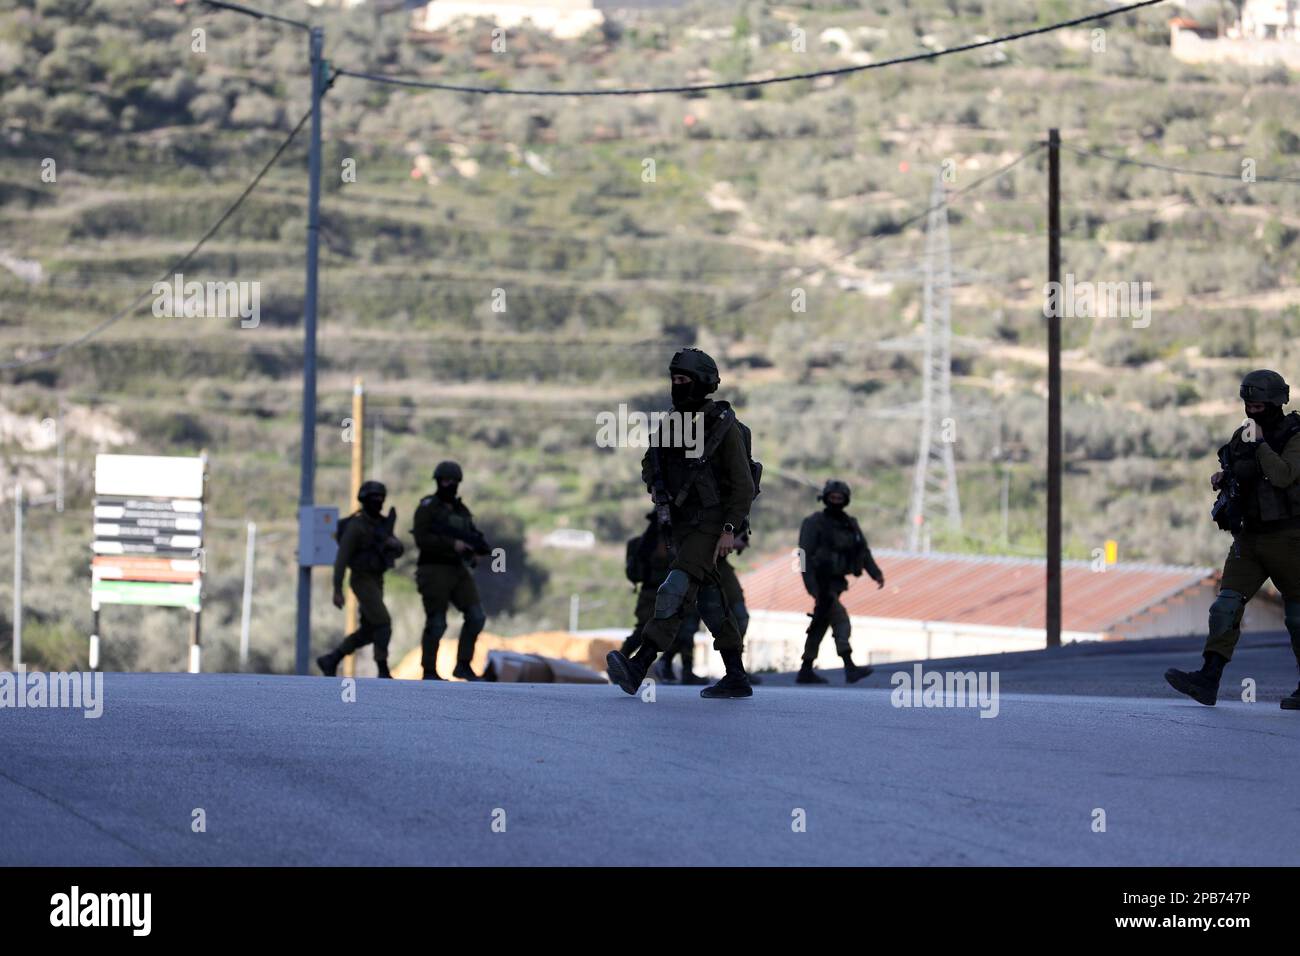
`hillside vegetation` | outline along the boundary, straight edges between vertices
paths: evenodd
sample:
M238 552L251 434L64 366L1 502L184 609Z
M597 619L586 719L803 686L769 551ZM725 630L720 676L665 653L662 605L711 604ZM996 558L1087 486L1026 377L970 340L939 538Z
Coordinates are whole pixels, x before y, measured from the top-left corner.
M1237 173L1249 157L1262 175L1296 176L1295 78L1280 70L1187 66L1170 58L1164 6L1109 22L1101 53L1089 28L847 77L706 94L606 98L478 96L336 79L324 102L317 500L347 506L351 381L364 377L382 460L370 471L387 483L405 529L439 459L463 462L466 500L510 557L507 575L479 574L498 633L564 626L570 593L583 595L582 627L629 624L633 598L622 576L622 541L644 525L638 450L596 447L598 412L665 407L667 357L687 343L712 351L767 470L748 560L788 549L824 478L845 477L874 547L903 545L917 424L897 410L921 398L920 353L881 345L921 332L925 218L936 171L949 163L955 435L964 528L931 527L934 549L1041 555L1044 511L1046 159L1041 149L996 178L963 192L1060 128L1065 144L1170 165ZM237 197L308 108L306 48L300 32L191 4L181 8L146 0L0 0L0 361L73 340L149 289ZM154 318L148 302L98 337L49 361L0 373L0 453L5 503L19 480L31 498L53 489L56 459L46 421L65 409L68 509L37 505L27 514L26 659L53 668L84 662L94 452L210 455L206 668L234 668L246 520L261 528L252 644L258 669L292 668L306 184L305 132L185 271L188 279L260 282L262 320ZM1264 364L1296 377L1294 334L1300 326L1296 186L1177 175L1063 152L1064 269L1084 281L1153 283L1153 321L1065 319L1066 556L1085 557L1114 537L1122 560L1217 565L1227 542L1208 520L1212 452L1241 418L1236 388L1242 372ZM808 71L957 45L1090 12L1096 2L1009 0L700 4L609 25L572 43L513 29L499 54L483 21L451 36L411 37L404 15L275 6L325 25L330 63L351 69L489 86L583 87L691 83ZM111 608L105 615L105 667L178 669L185 658L182 612ZM409 556L390 579L396 655L417 643L422 619ZM590 553L546 549L539 539L557 527L593 529L600 544ZM321 570L314 605L317 648L342 633ZM0 574L0 659L8 655L10 573ZM1007 535L999 505L1009 475Z

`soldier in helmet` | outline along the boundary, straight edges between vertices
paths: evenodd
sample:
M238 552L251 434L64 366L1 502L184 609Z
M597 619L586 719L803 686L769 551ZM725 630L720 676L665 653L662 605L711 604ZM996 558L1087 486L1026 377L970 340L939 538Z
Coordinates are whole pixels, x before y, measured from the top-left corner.
M438 646L447 625L446 615L449 603L464 614L453 677L470 681L478 680L471 667L476 640L486 621L471 569L477 565L476 557L492 553L483 536L474 526L472 514L458 496L458 489L464 475L457 462L445 461L437 465L433 475L437 488L435 493L422 499L415 512L412 530L419 552L416 580L426 616L422 639L423 679L441 680L436 670Z
M1256 370L1245 376L1239 389L1247 419L1218 454L1223 468L1211 477L1211 487L1221 493L1213 514L1220 527L1233 533L1233 542L1225 561L1219 591L1209 610L1209 632L1200 670L1188 672L1170 668L1164 676L1173 688L1205 705L1215 705L1222 675L1240 636L1240 627L1246 604L1269 578L1283 595L1285 622L1296 659L1300 665L1300 414L1284 414L1283 407L1289 400L1289 387L1281 375L1271 370ZM1300 709L1300 688L1282 701L1282 709Z
M388 651L392 631L391 619L383 600L383 575L403 553L404 547L393 533L397 514L391 508L386 518L382 513L387 491L382 483L371 480L363 483L357 495L361 508L348 518L341 521L337 533L339 543L333 573L333 603L338 608L344 608L343 579L350 570L350 586L357 600L360 620L358 630L347 636L338 647L317 659L317 664L326 676L335 676L342 658L369 644L374 644L374 658L380 678L389 678Z
M827 481L818 499L824 503L824 509L807 517L801 525L799 543L804 563L803 579L805 587L815 602L807 635L801 666L796 681L803 684L824 684L828 682L812 669L821 641L829 625L839 655L844 662L846 683L853 683L871 674L874 668L854 665L849 641L851 630L850 618L839 597L848 588L847 575L861 576L864 570L882 589L885 578L872 556L866 539L857 521L844 511L850 500L850 489L846 482L832 479Z
M669 367L674 416L661 426L642 461L642 476L658 507L666 510L671 523L672 559L668 575L656 591L654 617L644 630L642 647L631 657L612 650L606 659L611 679L628 694L635 694L657 655L671 648L686 615L693 609L703 588L721 589L716 563L734 550L736 533L744 528L756 490L748 429L737 421L729 404L708 398L721 383L715 361L701 350L688 348L675 353ZM697 609L714 638L714 645L721 655L727 672L719 682L701 690L702 698L745 698L753 692L741 658L743 639L733 613L720 601L700 601ZM702 422L703 433L695 443L685 440L686 433L677 428L679 440L668 440L664 424L687 421Z

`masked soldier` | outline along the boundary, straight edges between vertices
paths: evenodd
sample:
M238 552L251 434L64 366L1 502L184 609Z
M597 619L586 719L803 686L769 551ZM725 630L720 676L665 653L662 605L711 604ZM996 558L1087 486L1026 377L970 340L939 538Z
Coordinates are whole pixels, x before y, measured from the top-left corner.
M471 513L458 496L459 485L463 479L462 469L455 461L443 461L432 474L437 486L435 493L422 499L415 512L412 529L419 552L416 580L426 616L422 639L423 679L441 680L436 670L438 646L447 625L446 615L449 603L463 614L455 667L452 676L469 681L478 680L471 667L477 637L486 621L471 569L477 565L476 557L492 553L483 536L475 527Z
M347 636L337 648L317 658L317 664L326 676L335 676L341 659L359 648L373 643L379 678L389 678L388 649L391 637L391 619L383 601L383 575L403 553L404 547L393 534L396 518L395 510L391 509L386 517L381 513L386 497L386 487L378 481L365 481L357 494L362 508L340 523L337 533L339 543L333 573L333 603L338 608L344 608L343 580L346 572L351 571L350 586L357 600L360 620L358 630Z
M1245 605L1270 577L1283 596L1285 622L1296 659L1300 665L1300 414L1283 414L1283 407L1289 400L1289 387L1278 372L1260 369L1244 376L1239 393L1248 419L1218 453L1222 469L1211 477L1211 487L1220 493L1212 514L1221 528L1233 532L1233 542L1225 561L1218 595L1209 610L1209 634L1200 671L1167 670L1165 678L1173 688L1205 705L1215 705L1222 675L1238 641ZM1300 687L1282 702L1283 709L1300 709Z
M873 667L856 667L851 656L850 637L851 629L850 618L839 597L848 588L847 575L861 576L865 570L881 589L884 585L884 576L872 557L867 541L856 520L844 511L850 499L850 488L844 481L828 480L818 500L824 503L824 509L807 517L801 525L799 544L804 560L803 580L806 590L815 600L797 683L810 684L828 683L812 667L827 626L831 629L837 652L844 662L846 683L853 683L873 673Z
M670 683L676 679L672 669L673 656L680 654L682 661L682 672L681 683L686 684L708 684L707 679L693 673L693 656L695 635L699 628L700 616L697 609L696 614L686 616L674 647L656 664L653 672L658 679ZM728 558L720 558L716 564L721 587L721 600L731 611L743 640L746 633L749 618L742 588L737 575ZM739 556L749 545L749 531L747 529L736 535L736 545L733 553ZM718 599L702 590L696 602L705 604ZM748 674L751 685L757 685L762 682L757 674Z
M690 348L675 353L669 367L675 415L665 420L642 461L642 476L658 507L666 509L671 527L672 557L668 574L656 592L654 616L644 630L642 645L631 658L612 650L606 659L611 679L628 694L635 694L658 654L671 648L684 619L705 594L712 592L718 599L700 600L697 607L724 661L726 673L719 682L700 691L704 698L741 698L753 695L741 658L743 640L733 614L722 602L717 562L734 550L736 530L743 529L757 488L751 464L748 430L737 421L729 404L708 399L721 383L715 361L701 350ZM703 436L679 428L678 440L667 440L673 421L702 423Z

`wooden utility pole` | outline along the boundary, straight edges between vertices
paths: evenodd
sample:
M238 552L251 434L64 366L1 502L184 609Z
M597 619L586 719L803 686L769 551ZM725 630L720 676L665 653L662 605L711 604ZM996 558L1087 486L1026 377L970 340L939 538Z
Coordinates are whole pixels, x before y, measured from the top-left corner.
M352 401L352 436L350 493L348 505L342 512L349 514L358 507L357 496L364 478L364 432L365 398L363 378L357 377L354 381ZM357 599L349 587L345 592L345 605L346 633L351 634L356 631L359 625ZM355 677L355 661L358 651L344 658L343 665L344 677Z
M1049 288L1056 291L1052 298L1056 306L1047 310L1048 375L1047 480L1046 577L1046 643L1049 648L1060 647L1062 620L1061 560L1062 439L1061 430L1061 314L1062 307L1060 263L1059 129L1049 129L1048 150L1048 239L1048 276Z

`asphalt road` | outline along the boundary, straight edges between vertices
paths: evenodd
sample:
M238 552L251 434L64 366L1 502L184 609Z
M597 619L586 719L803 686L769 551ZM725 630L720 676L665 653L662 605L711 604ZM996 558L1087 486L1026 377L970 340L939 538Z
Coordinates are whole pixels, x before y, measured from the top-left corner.
M659 686L653 703L601 686L358 681L356 702L344 702L336 679L267 676L108 674L103 717L88 720L72 709L0 709L0 864L768 864L1293 865L1300 862L1300 713L1280 711L1276 697L1204 708L1151 686L1149 661L1138 661L1150 697L1015 692L1003 681L995 718L982 718L977 708L895 708L885 671L854 687L801 688L768 681L751 701L703 701L693 688ZM1289 649L1261 649L1283 674ZM202 810L206 832L194 832L195 810Z

